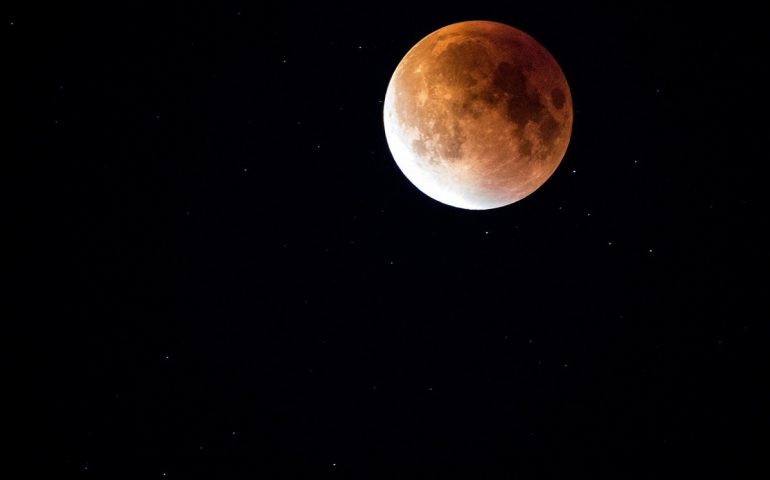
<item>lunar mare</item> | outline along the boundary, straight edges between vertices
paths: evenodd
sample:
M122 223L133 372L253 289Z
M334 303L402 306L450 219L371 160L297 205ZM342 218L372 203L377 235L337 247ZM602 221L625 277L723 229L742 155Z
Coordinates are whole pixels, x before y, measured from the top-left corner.
M449 25L430 34L415 45L399 63L388 85L383 112L386 137L396 163L408 179L422 192L440 202L460 208L482 210L500 207L520 200L539 188L554 172L565 154L570 138L573 118L571 93L563 72L548 51L526 33L504 24L485 21L471 21Z

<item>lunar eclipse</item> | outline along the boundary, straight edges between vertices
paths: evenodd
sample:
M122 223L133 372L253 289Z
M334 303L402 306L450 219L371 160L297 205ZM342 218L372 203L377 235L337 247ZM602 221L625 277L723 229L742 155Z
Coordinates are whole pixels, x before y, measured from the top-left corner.
M467 21L446 26L421 39L403 58L393 74L387 89L384 105L384 122L387 141L394 159L403 173L419 190L439 202L464 209L483 210L501 207L518 201L535 191L554 173L565 153L570 139L573 117L571 92L562 70L548 51L529 35L508 25L487 21Z

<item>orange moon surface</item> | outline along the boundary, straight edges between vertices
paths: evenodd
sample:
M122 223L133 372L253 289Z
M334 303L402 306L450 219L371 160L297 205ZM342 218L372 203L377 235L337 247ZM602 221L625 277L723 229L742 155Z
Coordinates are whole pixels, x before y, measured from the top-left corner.
M396 163L408 179L421 191L437 201L456 207L475 210L491 209L514 203L535 191L553 174L565 154L571 135L573 116L571 93L564 74L550 53L533 38L520 30L500 23L485 21L469 21L449 25L430 34L418 42L399 63L389 83L384 103L384 122L387 141Z

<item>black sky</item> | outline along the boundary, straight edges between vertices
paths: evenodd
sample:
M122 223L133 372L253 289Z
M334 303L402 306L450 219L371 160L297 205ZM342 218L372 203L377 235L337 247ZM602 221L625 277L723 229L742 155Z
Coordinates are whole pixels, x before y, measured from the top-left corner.
M766 33L759 13L737 7L693 10L648 2L624 6L476 1L460 7L428 2L313 6L263 2L121 2L41 4L19 1L5 17L11 134L8 158L11 237L21 243L9 298L24 300L8 324L10 391L21 393L14 415L26 426L20 445L31 456L26 468L50 471L58 478L690 478L708 472L742 479L761 455L759 436L767 436L767 273L765 188L767 87ZM560 168L540 190L517 204L483 213L450 208L423 195L402 176L388 152L382 125L382 100L392 71L406 51L423 36L449 23L473 19L496 20L529 32L555 56L570 83L576 112L572 141Z

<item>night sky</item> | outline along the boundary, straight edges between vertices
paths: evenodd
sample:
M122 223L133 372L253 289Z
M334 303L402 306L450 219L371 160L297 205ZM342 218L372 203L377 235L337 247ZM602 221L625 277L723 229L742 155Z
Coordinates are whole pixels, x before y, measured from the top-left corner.
M12 125L5 161L11 239L20 241L9 299L23 301L6 328L6 395L18 400L9 411L23 426L17 439L27 472L51 472L50 478L344 478L348 479L691 478L706 474L762 479L751 466L768 453L759 438L767 439L768 317L766 177L767 95L766 28L759 13L731 6L690 10L646 2L621 6L542 2L423 2L341 5L219 1L200 6L187 2L59 2L55 5L17 1L5 15L5 98ZM555 56L570 83L575 111L572 140L560 167L541 189L518 203L490 211L468 211L445 206L420 193L400 172L387 148L382 121L382 103L390 76L403 55L422 37L447 24L472 18L503 22L530 33Z

